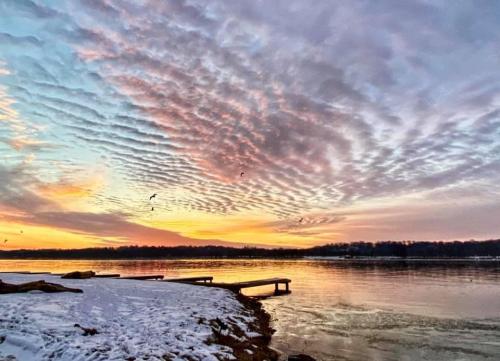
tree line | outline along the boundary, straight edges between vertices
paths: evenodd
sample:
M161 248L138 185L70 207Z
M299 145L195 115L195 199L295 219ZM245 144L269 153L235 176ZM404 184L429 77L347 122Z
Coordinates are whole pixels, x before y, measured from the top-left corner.
M134 246L87 248L81 249L47 249L31 250L27 249L6 251L0 251L0 258L7 259L25 258L40 259L126 259L143 258L147 259L158 258L279 258L328 257L344 257L348 258L365 257L431 258L457 258L480 257L500 257L500 239L495 240L477 241L432 242L410 241L361 242L347 243L334 243L305 249L285 248L269 248L246 247L241 248L218 246L180 246L176 247Z

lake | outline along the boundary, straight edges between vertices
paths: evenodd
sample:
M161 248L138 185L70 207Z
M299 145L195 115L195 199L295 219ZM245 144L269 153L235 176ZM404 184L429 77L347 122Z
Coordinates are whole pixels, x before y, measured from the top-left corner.
M318 260L195 260L91 260L0 260L0 271L45 271L60 272L91 269L97 271L115 272L123 275L161 273L169 277L212 275L215 281L230 282L272 277L287 277L292 279L290 295L269 298L262 301L267 311L272 315L275 333L272 346L287 353L306 353L324 360L500 360L500 262L429 262ZM244 291L250 295L271 294L274 285Z

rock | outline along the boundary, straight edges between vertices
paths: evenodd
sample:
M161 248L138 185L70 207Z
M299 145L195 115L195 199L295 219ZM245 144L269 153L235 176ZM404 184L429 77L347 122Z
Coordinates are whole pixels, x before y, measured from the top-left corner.
M2 357L1 356L0 361L18 361L18 360L15 356L11 355L7 355L6 357Z
M297 355L292 355L288 356L288 361L315 361L317 360L308 355L304 354L295 354Z
M83 336L91 336L95 335L99 333L95 328L89 328L83 327L78 324L75 324L74 327L80 328L83 332L84 330Z
M57 284L52 283L48 283L43 280L21 284L11 284L5 283L0 280L0 294L17 293L24 293L32 291L41 291L50 293L59 292L65 292L84 293L81 289L70 288Z
M66 279L87 279L95 276L95 272L91 271L82 271L84 272L79 271L75 271L73 272L67 273L62 276L61 277L61 278Z

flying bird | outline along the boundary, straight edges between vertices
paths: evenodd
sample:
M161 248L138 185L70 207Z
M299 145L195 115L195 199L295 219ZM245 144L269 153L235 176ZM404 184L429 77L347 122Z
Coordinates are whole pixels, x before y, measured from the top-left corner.
M20 233L23 234L23 230L20 230Z
M157 196L157 194L155 193L149 197L149 200L151 200Z
M151 211L154 211L154 207L153 208L152 206Z
M301 219L300 217L299 223L302 223L303 219L304 220L303 216Z
M241 172L240 175L241 178L245 173L246 172Z
M6 239L5 238L4 243L7 243L8 240Z

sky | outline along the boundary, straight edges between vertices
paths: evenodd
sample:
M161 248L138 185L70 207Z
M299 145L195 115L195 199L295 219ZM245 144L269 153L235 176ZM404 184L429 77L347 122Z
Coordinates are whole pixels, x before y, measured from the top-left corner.
M458 240L500 238L500 1L433 1L234 0L148 0L78 0L72 1L0 0L0 248L5 249L34 248L73 248L130 245L220 245L282 247L305 247L334 242L398 240Z

